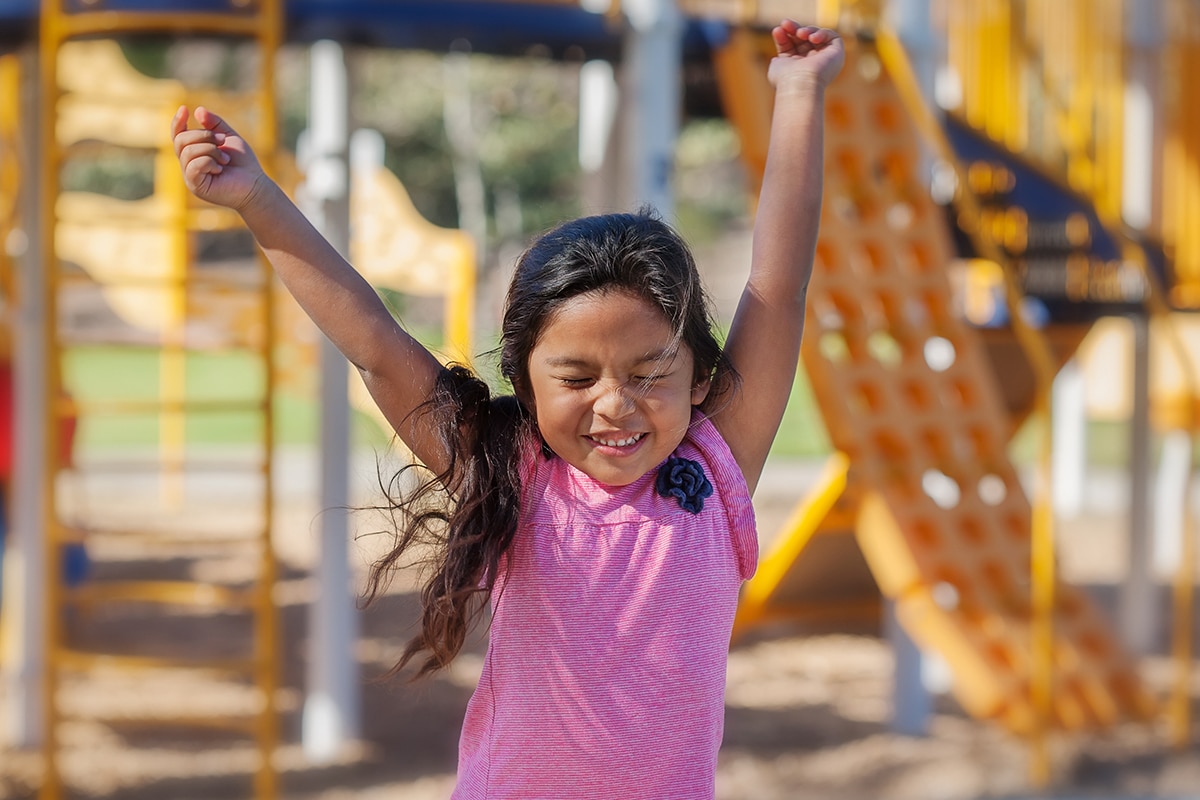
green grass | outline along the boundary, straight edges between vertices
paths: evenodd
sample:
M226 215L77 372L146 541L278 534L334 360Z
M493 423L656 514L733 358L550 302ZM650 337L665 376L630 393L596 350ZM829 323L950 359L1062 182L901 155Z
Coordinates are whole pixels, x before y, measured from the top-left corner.
M65 353L64 382L73 395L83 403L121 400L151 401L157 398L161 361L157 350L131 347L76 347ZM190 353L186 360L186 389L190 401L253 401L261 397L266 378L255 356L245 352ZM813 458L829 454L831 445L805 373L799 373L770 456L777 458ZM153 446L159 441L159 422L155 414L90 414L85 411L78 428L78 446L97 448ZM262 433L262 416L257 410L191 413L186 422L187 441L193 444L246 444L260 440ZM286 445L317 442L319 408L314 394L294 389L277 390L273 405L276 442ZM1123 466L1128 460L1129 434L1127 425L1110 422L1091 422L1088 426L1088 462L1103 466ZM352 416L353 444L383 446L390 440L390 432L383 431L371 416L355 411ZM1036 429L1028 424L1015 436L1008 450L1017 464L1031 464L1036 452ZM478 365L486 371L489 364Z
M770 453L771 457L811 458L829 454L832 448L820 413L816 406L812 390L804 370L799 370L781 424Z
M103 346L71 348L64 356L64 386L84 407L76 439L80 447L149 446L159 442L159 418L150 412L88 412L87 403L150 402L157 399L162 362L158 350L132 347ZM188 444L248 444L262 439L263 414L253 406L262 399L267 375L255 355L243 352L188 353L185 363L186 395L189 401L237 403L242 409L189 412L184 425ZM318 429L318 407L315 398L296 391L278 391L273 399L274 433L278 443L303 443L315 441ZM371 418L355 411L352 421L352 434L356 443L385 443L387 438Z
M1087 460L1090 465L1102 467L1124 467L1128 465L1132 435L1128 423L1109 421L1088 421L1087 426ZM1018 465L1030 465L1036 460L1039 446L1037 426L1028 421L1011 440L1008 450L1010 458ZM1159 455L1157 437L1152 437L1151 448L1151 459L1157 462Z
M161 363L159 352L148 348L105 346L71 348L64 356L64 383L80 404L118 401L149 402L158 398ZM262 396L266 376L255 355L242 352L190 353L186 358L186 392L190 401L235 401L251 403ZM786 457L811 457L829 453L830 445L805 376L800 374L771 454ZM159 419L151 413L100 414L84 412L78 431L78 444L83 447L152 446L159 441ZM261 439L262 414L248 410L189 414L186 424L187 442L194 444L244 444ZM316 441L318 426L318 406L315 397L301 391L277 391L273 406L276 440L280 443L306 443ZM354 412L353 433L355 444L385 445L389 439L370 416Z

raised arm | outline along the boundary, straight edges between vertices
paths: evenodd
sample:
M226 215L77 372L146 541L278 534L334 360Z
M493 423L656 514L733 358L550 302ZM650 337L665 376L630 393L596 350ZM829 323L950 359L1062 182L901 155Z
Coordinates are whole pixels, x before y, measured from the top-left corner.
M768 77L776 89L768 152L754 228L750 274L729 333L726 352L743 378L742 390L712 419L721 431L752 490L756 486L788 400L797 369L807 293L817 239L823 186L823 121L825 88L840 70L844 59L843 43L832 30L800 26L788 19L772 31L778 53L769 66Z
M273 180L264 173L249 144L222 119L201 106L194 113L200 129L188 129L188 108L180 107L172 122L172 135L187 187L201 199L237 210L288 290L320 329L357 368L376 403L402 439L425 464L438 472L446 466L448 456L414 410L429 398L442 367L435 357L400 327L369 284L310 223Z

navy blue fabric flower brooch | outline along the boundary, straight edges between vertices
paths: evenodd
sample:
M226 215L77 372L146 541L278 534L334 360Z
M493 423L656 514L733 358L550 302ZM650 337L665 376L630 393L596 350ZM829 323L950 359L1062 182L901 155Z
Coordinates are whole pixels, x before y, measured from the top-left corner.
M713 494L713 487L705 475L701 464L693 460L671 456L658 471L656 481L657 494L665 498L674 497L683 509L693 514L698 514L702 511L705 499Z

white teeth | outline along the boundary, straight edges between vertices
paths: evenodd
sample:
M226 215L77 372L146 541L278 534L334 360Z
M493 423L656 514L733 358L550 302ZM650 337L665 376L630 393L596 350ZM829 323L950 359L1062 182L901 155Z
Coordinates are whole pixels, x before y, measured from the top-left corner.
M613 447L621 447L630 445L641 439L646 434L640 433L627 438L619 440L605 440L593 437L593 440L602 445Z

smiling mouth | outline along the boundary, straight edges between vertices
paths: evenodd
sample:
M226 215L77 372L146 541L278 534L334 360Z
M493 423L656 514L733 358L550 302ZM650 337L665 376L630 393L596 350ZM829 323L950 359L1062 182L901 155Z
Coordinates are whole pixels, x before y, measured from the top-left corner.
M610 447L625 447L634 444L642 439L646 434L643 432L619 439L606 439L589 435L587 438L597 444Z

